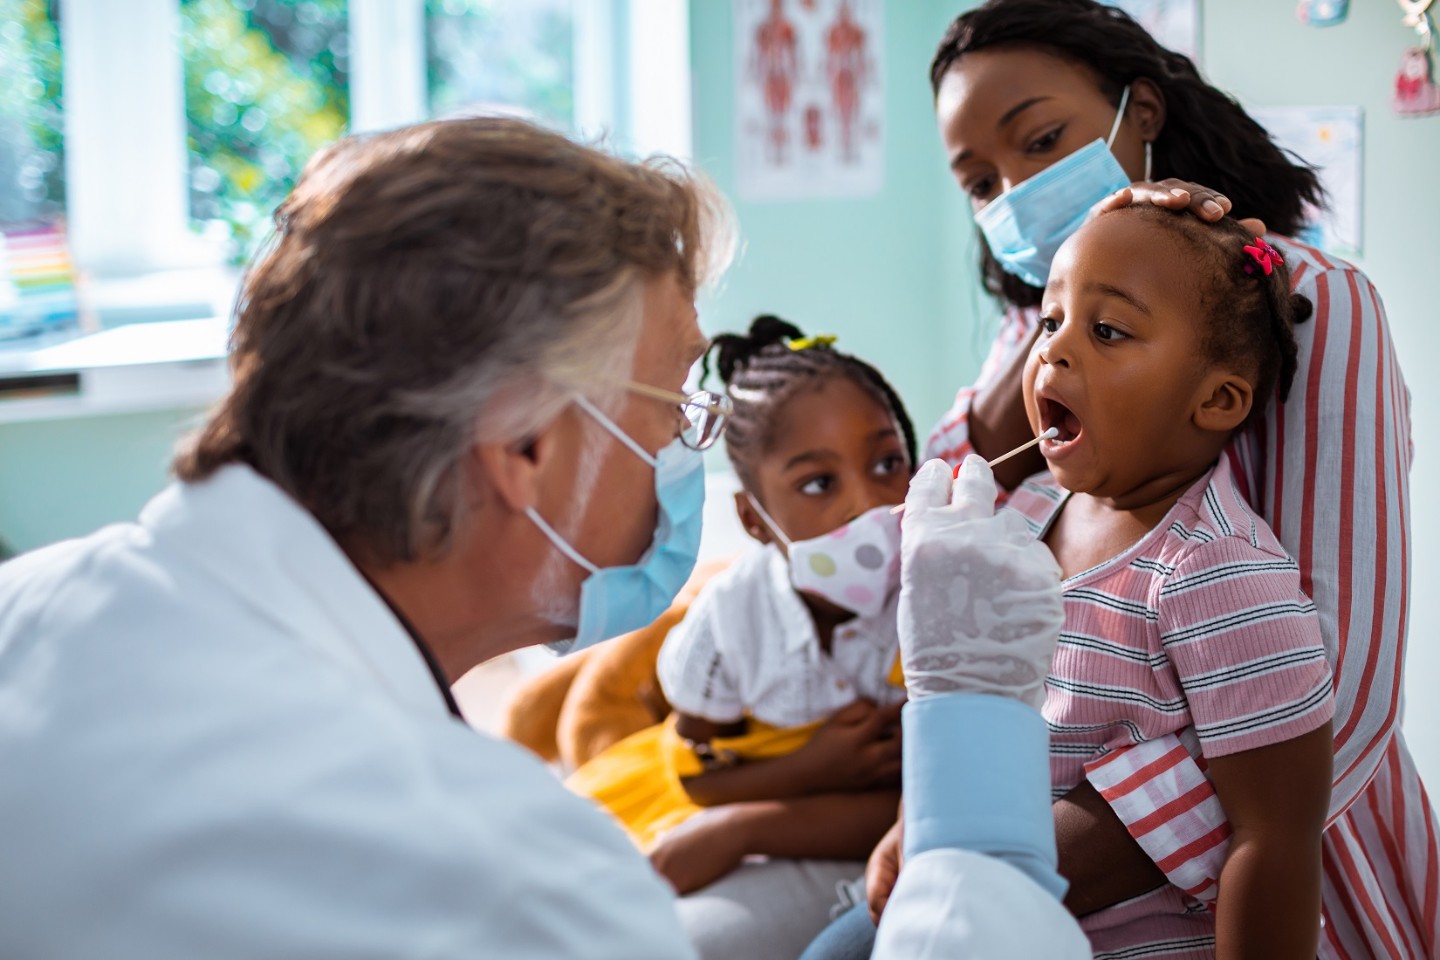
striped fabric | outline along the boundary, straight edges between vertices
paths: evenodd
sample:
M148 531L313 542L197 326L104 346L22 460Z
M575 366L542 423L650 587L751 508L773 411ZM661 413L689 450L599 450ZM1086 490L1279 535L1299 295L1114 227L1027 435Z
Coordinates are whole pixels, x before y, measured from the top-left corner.
M1298 567L1240 497L1224 460L1176 503L1162 523L1129 550L1064 582L1066 620L1052 670L1045 713L1051 727L1051 784L1057 798L1078 784L1091 768L1111 768L1110 758L1135 748L1147 751L1147 763L1111 794L1121 804L1198 769L1199 758L1223 756L1294 739L1329 721L1334 706L1331 673L1313 603L1300 592ZM1185 849L1149 850L1179 885L1082 919L1097 956L1146 956L1159 945L1187 944L1178 956L1213 953L1213 916L1205 909L1214 885L1192 862ZM1017 488L1007 506L1024 516L1038 538L1044 535L1070 495L1044 472ZM1187 813L1177 804L1158 819L1153 809L1132 809L1136 822L1169 820ZM1164 738L1178 736L1180 743L1158 755L1152 749ZM1215 839L1223 843L1228 832L1222 824ZM1212 794L1188 791L1196 801ZM1196 829L1211 831L1202 818Z
M1300 364L1289 400L1234 440L1226 453L1241 492L1299 564L1302 590L1314 600L1327 650L1332 651L1336 698L1336 754L1330 830L1325 838L1323 958L1434 957L1440 934L1440 856L1434 814L1399 730L1410 552L1409 473L1412 457L1409 400L1378 294L1363 273L1302 244L1271 237L1287 258L1295 289L1315 303L1315 316L1296 328ZM1184 758L1172 768L1157 769L1156 762L1184 744L1173 736L1117 754L1088 776L1179 887L1204 891L1203 877L1213 883L1223 862L1226 819L1198 764ZM974 389L966 389L930 438L927 454L957 463L970 451L967 421ZM1010 311L985 367L992 377L1037 323L1033 312ZM1145 956L1187 956L1179 950Z

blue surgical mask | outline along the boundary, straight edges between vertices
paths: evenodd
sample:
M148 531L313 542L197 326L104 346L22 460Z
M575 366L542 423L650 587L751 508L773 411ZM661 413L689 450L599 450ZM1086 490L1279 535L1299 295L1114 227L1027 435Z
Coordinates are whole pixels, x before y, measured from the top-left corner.
M995 198L974 216L994 257L1007 272L1038 288L1045 286L1053 258L1065 240L1082 225L1092 206L1132 182L1110 150L1124 114L1131 88L1127 84L1109 137L1105 140L1098 139L1058 161Z
M638 562L628 565L601 568L581 555L533 509L527 509L527 515L563 554L590 573L582 584L576 637L548 645L558 653L570 653L648 625L665 612L689 578L697 561L701 534L705 488L702 456L677 439L653 457L587 399L577 396L576 404L655 470L655 485L660 517L652 544Z

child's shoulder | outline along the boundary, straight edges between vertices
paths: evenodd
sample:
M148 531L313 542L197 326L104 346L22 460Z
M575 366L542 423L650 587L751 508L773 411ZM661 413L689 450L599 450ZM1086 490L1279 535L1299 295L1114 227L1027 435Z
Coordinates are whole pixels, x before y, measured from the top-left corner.
M1269 526L1249 504L1240 492L1228 459L1223 456L1209 475L1196 483L1176 504L1164 521L1165 529L1157 532L1164 536L1171 559L1177 562L1196 553L1214 557L1254 557L1294 563Z

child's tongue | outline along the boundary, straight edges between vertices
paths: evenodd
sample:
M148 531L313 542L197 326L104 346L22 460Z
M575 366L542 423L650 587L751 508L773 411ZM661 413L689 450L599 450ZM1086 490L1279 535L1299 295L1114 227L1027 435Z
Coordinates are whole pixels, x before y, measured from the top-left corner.
M1064 443L1073 440L1080 434L1081 426L1079 419L1073 412L1067 408L1062 408L1063 414L1055 425L1060 432L1057 438Z

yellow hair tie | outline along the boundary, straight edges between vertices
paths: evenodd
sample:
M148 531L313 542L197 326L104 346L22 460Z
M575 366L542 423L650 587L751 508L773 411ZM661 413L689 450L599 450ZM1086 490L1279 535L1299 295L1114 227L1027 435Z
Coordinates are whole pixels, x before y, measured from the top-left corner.
M819 346L829 346L835 343L838 338L834 335L823 334L786 340L787 345L791 351L800 351Z

